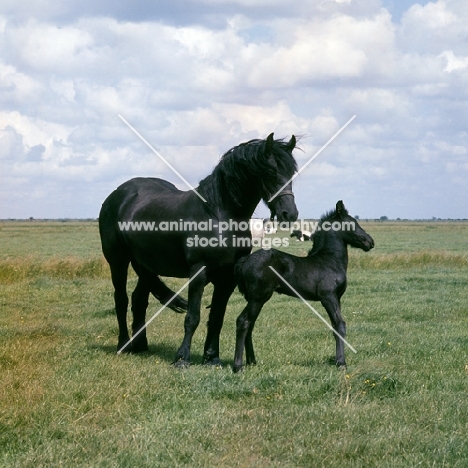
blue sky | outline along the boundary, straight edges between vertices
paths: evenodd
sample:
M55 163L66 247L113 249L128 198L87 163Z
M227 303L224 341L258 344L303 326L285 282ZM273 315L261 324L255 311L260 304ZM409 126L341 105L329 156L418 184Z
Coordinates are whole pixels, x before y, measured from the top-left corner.
M107 0L55 2L5 0L0 9L0 218L96 218L103 200L119 184L136 175L166 178L184 190L185 186L117 116L121 113L193 186L211 171L223 153L236 144L274 132L277 138L300 134L300 150L294 153L301 167L355 114L357 118L295 179L294 188L301 217L318 217L342 198L351 212L363 218L468 218L467 199L468 159L467 105L468 83L468 3L463 0L428 1L350 0L297 1L259 0L253 4L248 0L113 1ZM267 209L260 204L255 215L267 216Z

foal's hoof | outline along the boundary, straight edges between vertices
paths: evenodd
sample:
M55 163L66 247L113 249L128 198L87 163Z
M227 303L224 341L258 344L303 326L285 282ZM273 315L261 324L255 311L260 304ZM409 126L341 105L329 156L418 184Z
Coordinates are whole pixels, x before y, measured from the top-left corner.
M190 367L190 361L185 360L182 358L180 358L172 364L176 368L181 369L185 369Z
M222 368L224 365L223 361L221 361L217 356L216 358L210 359L204 359L203 361L203 365L209 366L218 367Z

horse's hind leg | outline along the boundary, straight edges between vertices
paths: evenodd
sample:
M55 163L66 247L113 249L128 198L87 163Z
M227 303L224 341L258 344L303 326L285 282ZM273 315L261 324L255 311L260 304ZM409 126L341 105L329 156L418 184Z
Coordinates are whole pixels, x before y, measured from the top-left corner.
M132 352L143 352L148 350L148 345L146 333L145 318L148 305L148 300L150 291L148 278L143 275L141 275L138 280L137 285L132 294L132 311L133 315L132 330L133 337L132 342Z
M166 304L170 299L174 297L175 293L166 286L159 278L156 274L151 273L143 267L134 264L134 269L138 272L139 278L136 287L132 295L132 308L133 316L132 331L133 335L132 344L132 352L144 352L148 350L148 345L145 322L150 291L162 304ZM188 304L183 298L176 296L168 306L179 313L186 312L181 308Z
M127 316L128 298L126 290L127 276L129 262L123 262L117 263L110 263L112 281L114 288L114 298L116 314L119 328L119 333L117 350L121 351L124 346L126 347L122 350L126 352L131 352L131 347L127 345L130 339L129 337L127 325Z

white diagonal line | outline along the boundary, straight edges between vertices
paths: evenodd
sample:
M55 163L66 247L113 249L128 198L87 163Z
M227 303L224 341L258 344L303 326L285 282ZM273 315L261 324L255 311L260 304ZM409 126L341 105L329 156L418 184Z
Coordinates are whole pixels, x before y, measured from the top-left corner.
M296 172L267 202L271 202L281 191L301 173L320 153L343 131L356 117L355 114L348 122L343 125L340 130L338 130L316 153Z
M289 287L297 296L300 299L317 315L319 319L323 321L327 327L331 329L332 332L336 334L354 353L358 353L345 339L311 306L288 282L271 266L268 267Z
M184 290L205 268L205 266L202 266L199 271L186 282L167 302L147 321L142 328L141 328L135 333L133 335L129 341L116 353L119 354L139 335L158 315L178 296L178 294Z
M144 137L120 114L118 114L118 117L138 136L157 156L187 185L192 191L196 193L196 195L205 202L207 202L205 198L199 194L195 188L171 165Z

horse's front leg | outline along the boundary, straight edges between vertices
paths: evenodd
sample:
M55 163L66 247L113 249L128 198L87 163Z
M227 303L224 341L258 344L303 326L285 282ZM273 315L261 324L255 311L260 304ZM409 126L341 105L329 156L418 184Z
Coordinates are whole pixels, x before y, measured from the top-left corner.
M346 367L346 364L344 352L344 339L346 336L346 324L341 315L340 300L335 294L331 294L321 299L321 302L328 314L332 325L337 334L335 334L336 349L335 360L337 367Z
M200 308L202 295L206 284L206 270L200 271L203 266L201 263L191 267L190 274L190 278L193 278L189 284L188 295L188 308L184 323L184 330L185 332L183 341L179 349L176 354L174 365L177 367L188 367L190 364L190 351L193 335L200 321Z
M236 282L232 270L222 274L222 280L218 281L214 281L214 289L209 317L207 327L207 335L205 343L203 359L203 364L209 365L222 366L223 364L219 357L219 344L220 334L223 324L228 301L236 286Z

